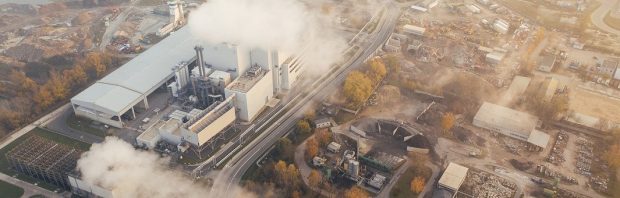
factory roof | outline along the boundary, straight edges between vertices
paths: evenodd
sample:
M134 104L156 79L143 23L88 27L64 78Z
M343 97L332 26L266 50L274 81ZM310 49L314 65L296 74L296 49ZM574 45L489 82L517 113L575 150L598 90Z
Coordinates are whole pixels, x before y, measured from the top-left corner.
M250 67L249 71L242 75L230 84L227 88L233 91L243 92L247 92L248 91L261 79L266 75L269 70L261 68L257 66L255 66L251 68Z
M547 55L549 56L544 56L541 61L539 65L539 70L549 72L552 70L556 60L556 57L552 55Z
M515 95L523 94L527 89L530 83L531 79L532 78L521 76L515 76L513 80L508 89L511 94L517 94Z
M530 135L527 141L530 143L531 143L544 149L547 145L549 141L550 137L549 135L543 132L537 130L533 130Z
M159 128L165 124L167 122L160 120L138 136L137 139L148 142L150 142L153 140L158 138L159 134Z
M138 92L113 85L108 84L104 83L95 83L71 99L72 102L85 107L98 110L111 115L115 115L120 113L125 109L132 103L139 100L142 94Z
M531 131L535 129L537 125L538 121L537 117L524 112L519 111L511 109L507 107L502 106L486 102L485 101L473 119L475 120L486 123L486 124L495 126L498 128L510 129L510 131L520 134L525 137L529 137Z
M404 25L403 28L405 31L405 32L414 34L423 35L426 29L422 27L411 25Z
M72 102L114 115L122 113L138 102L142 98L149 94L168 78L172 77L173 73L172 69L182 61L189 61L196 55L192 47L201 43L194 35L193 37L188 27L184 27L175 32L103 78L71 99Z
M556 79L552 77L548 77L550 78L545 79L545 84L544 91L545 91L543 100L550 101L553 97L559 85L559 81Z
M467 176L468 168L455 163L450 162L448 166L439 180L439 185L450 189L455 191L459 189L465 178Z

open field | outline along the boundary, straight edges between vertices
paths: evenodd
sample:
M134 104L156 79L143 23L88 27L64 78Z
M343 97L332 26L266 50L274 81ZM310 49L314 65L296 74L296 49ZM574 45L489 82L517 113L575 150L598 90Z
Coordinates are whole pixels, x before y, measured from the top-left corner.
M620 100L579 88L571 90L571 94L569 107L576 112L582 113L590 116L602 118L615 123L620 123L620 114L616 113L620 111Z
M615 29L616 29L620 30L620 18L615 18L610 16L610 14L607 14L603 19L605 23Z
M40 186L49 190L56 190L57 187L50 185L33 178L20 174L16 172L11 169L7 160L5 156L7 152L15 147L28 138L33 135L42 137L53 141L62 144L79 149L83 150L87 150L90 148L90 144L85 143L63 136L46 130L41 128L35 128L35 129L22 136L6 146L0 150L0 168L0 172L11 176L16 175L18 179L31 183L36 183Z
M0 195L5 198L17 198L21 197L24 193L24 190L21 188L12 184L2 181L0 181Z

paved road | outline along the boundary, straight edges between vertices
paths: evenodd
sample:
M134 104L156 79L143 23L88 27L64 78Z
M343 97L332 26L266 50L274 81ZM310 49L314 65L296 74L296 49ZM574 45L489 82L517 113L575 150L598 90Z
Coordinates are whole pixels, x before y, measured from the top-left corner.
M49 198L57 198L62 197L62 196L56 193L52 192L48 190L23 181L12 177L3 173L0 173L0 180L7 182L20 187L24 189L24 193L21 197L29 197L35 195L43 195ZM2 197L1 194L0 197Z
M399 8L391 2L388 7L386 20L382 21L372 42L368 43L367 48L349 64L346 64L336 72L337 76L331 80L319 81L319 86L305 95L302 99L287 110L285 114L272 125L267 128L268 133L263 133L234 157L222 170L215 180L215 190L212 195L215 197L233 197L237 196L233 190L235 185L238 184L242 176L249 167L281 137L287 133L295 124L297 119L301 117L304 109L309 108L311 100L318 100L325 97L339 86L346 76L349 71L363 63L368 58L372 56L382 45L387 39L396 25L397 19L400 14Z
M604 18L610 11L618 1L619 0L599 0L602 4L592 13L591 17L591 21L593 25L606 32L620 36L620 30L614 28L608 25L604 22Z
M66 108L58 112L58 116L50 120L46 123L43 126L59 134L90 144L103 142L104 138L88 133L79 131L72 128L67 125L66 121L73 112L72 108Z
M101 51L105 51L105 49L107 46L111 41L114 36L114 34L122 22L124 22L127 18L130 12L138 2L141 2L138 0L130 0L130 1L129 5L125 6L121 12L114 20L115 21L110 21L108 26L105 31L101 40L99 47Z

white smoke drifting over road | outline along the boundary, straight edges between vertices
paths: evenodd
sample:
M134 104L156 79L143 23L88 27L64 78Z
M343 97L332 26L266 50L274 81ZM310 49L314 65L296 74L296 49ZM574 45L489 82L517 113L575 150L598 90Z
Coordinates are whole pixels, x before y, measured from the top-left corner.
M94 144L88 152L84 153L78 163L78 168L82 175L82 179L88 183L95 184L104 188L112 190L117 197L140 198L174 198L178 197L189 198L200 198L209 197L209 188L205 185L193 182L190 178L185 176L182 172L172 169L167 166L169 159L161 157L155 153L138 150L134 149L131 145L115 137L108 137L102 144ZM254 197L253 195L242 192L238 193L244 197Z
M210 0L191 13L188 24L193 34L199 36L210 43L228 43L240 45L252 48L273 49L299 55L306 48L304 55L306 63L314 68L326 68L331 64L338 61L347 45L346 39L340 35L329 25L331 21L329 16L321 15L318 10L309 8L303 3L297 0Z

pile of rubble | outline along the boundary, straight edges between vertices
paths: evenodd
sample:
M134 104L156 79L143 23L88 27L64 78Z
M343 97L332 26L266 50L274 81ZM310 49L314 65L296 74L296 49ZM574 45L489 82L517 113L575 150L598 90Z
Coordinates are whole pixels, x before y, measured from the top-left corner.
M556 141L552 149L552 150L546 160L547 161L555 165L559 165L565 161L566 161L564 156L563 154L568 142L569 137L565 132L561 131L562 132L559 132L557 136Z
M597 176L595 177L591 177L590 180L590 184L591 184L593 189L600 192L607 192L608 190L608 185L610 180L609 177Z
M512 138L506 137L502 137L503 142L507 150L512 153L516 155L519 155L520 152L526 149L527 146L526 145L524 142L516 140Z
M588 198L588 197L574 192L562 189L558 189L557 193L557 197L568 198Z
M474 197L481 197L498 198L503 197L508 198L513 196L516 190L516 184L505 179L490 173L470 169L468 173L462 188L465 193L470 195Z
M559 178L560 180L561 181L570 184L578 184L578 182L575 178L561 174L560 172L553 170L544 165L538 165L536 170L538 174L540 174L545 177L550 178Z
M586 176L591 176L591 167L594 155L593 156L594 147L594 143L586 139L582 138L581 138L577 141L578 151L577 149L575 173L577 173Z

